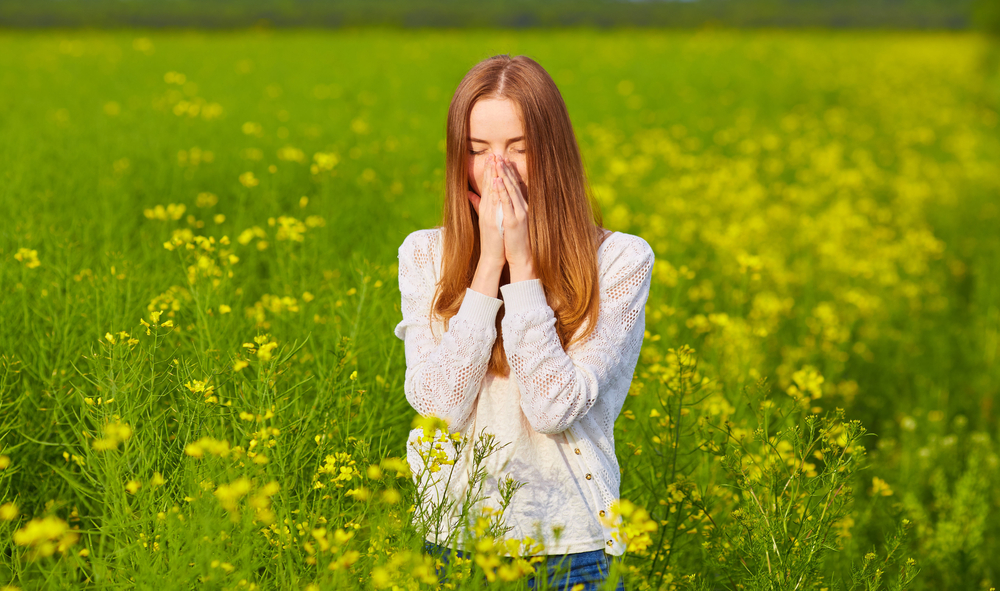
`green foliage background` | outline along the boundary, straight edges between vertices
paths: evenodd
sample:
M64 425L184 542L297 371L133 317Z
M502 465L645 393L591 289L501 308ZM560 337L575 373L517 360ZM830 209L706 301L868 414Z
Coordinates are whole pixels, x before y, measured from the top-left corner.
M461 0L0 0L0 27L169 27L238 28L256 25L284 27L331 27L380 26L452 28L459 27L511 27L516 28L578 26L611 27L694 27L706 25L748 27L807 27L915 29L963 29L992 23L995 0L698 0L682 1L660 0L503 0L487 2L469 2Z

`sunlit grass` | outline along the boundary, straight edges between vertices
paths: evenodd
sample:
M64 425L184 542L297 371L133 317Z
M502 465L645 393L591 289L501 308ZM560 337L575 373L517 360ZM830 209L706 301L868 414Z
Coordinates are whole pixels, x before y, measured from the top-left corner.
M527 53L551 71L567 102L607 228L642 235L657 252L642 357L616 432L622 474L621 533L632 536L625 570L631 588L814 588L840 581L882 589L913 577L916 588L989 588L995 585L1000 481L996 419L1000 317L1000 145L986 41L971 35L940 34L531 31L403 32L368 30L331 33L4 33L0 38L0 406L0 580L22 588L414 588L434 580L411 521L415 493L403 446L414 415L403 396L404 354L391 329L400 318L395 255L407 232L439 224L443 182L444 121L452 90L471 64L495 52ZM454 587L520 586L536 563L505 559L533 542L496 540L502 527L488 515L469 515L474 559L454 564Z

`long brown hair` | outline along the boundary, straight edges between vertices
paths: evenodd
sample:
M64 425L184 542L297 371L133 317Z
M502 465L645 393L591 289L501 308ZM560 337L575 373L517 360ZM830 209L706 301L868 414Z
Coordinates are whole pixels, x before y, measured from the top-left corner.
M449 108L446 136L446 196L443 209L443 248L442 269L432 309L446 324L458 312L467 288L471 286L480 254L479 218L468 198L469 115L475 103L483 98L507 98L516 105L521 115L526 145L528 225L534 268L556 317L556 330L564 349L569 343L585 340L593 331L599 311L599 295L597 249L603 237L602 217L586 178L580 152L564 100L551 77L537 62L525 56L496 55L480 62L469 71L458 86ZM509 376L509 367L503 348L501 326L504 310L502 306L496 320L497 337L492 350L488 371L501 376ZM509 284L509 267L505 267L499 285ZM576 334L584 324L587 330Z

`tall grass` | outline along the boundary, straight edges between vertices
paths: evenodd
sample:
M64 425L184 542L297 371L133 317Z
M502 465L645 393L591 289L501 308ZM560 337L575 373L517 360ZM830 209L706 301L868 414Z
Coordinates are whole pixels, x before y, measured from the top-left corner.
M404 453L414 415L401 391L406 361L391 328L400 320L395 250L410 231L438 224L443 183L443 133L449 95L470 65L494 52L527 53L551 71L568 104L607 227L643 236L657 252L643 351L616 433L622 475L619 532L630 544L620 571L634 589L988 588L995 586L1000 478L996 441L1000 316L996 75L982 64L988 43L978 36L943 34L533 31L521 33L360 31L329 33L3 33L0 37L0 262L0 580L18 588L412 588L437 586L434 561L422 553L419 497ZM532 540L503 541L503 522L469 505L470 559L451 563L449 588L522 587L541 563L522 556Z

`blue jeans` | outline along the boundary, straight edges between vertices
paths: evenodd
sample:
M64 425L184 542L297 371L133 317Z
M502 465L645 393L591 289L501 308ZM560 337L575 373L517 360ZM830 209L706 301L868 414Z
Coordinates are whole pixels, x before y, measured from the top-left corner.
M569 554L561 556L557 555L546 556L545 564L549 590L569 591L577 584L584 584L583 591L599 591L609 576L612 560L618 561L617 557L608 556L602 549L588 552ZM441 560L444 569L447 568L452 550L426 541L423 548L428 554ZM538 584L538 574L528 577L528 589L535 589ZM624 584L619 576L615 591L624 591ZM445 573L439 569L438 575L442 583L447 581ZM455 554L459 557L466 558L468 554L455 550ZM536 565L536 570L541 571L540 565Z

